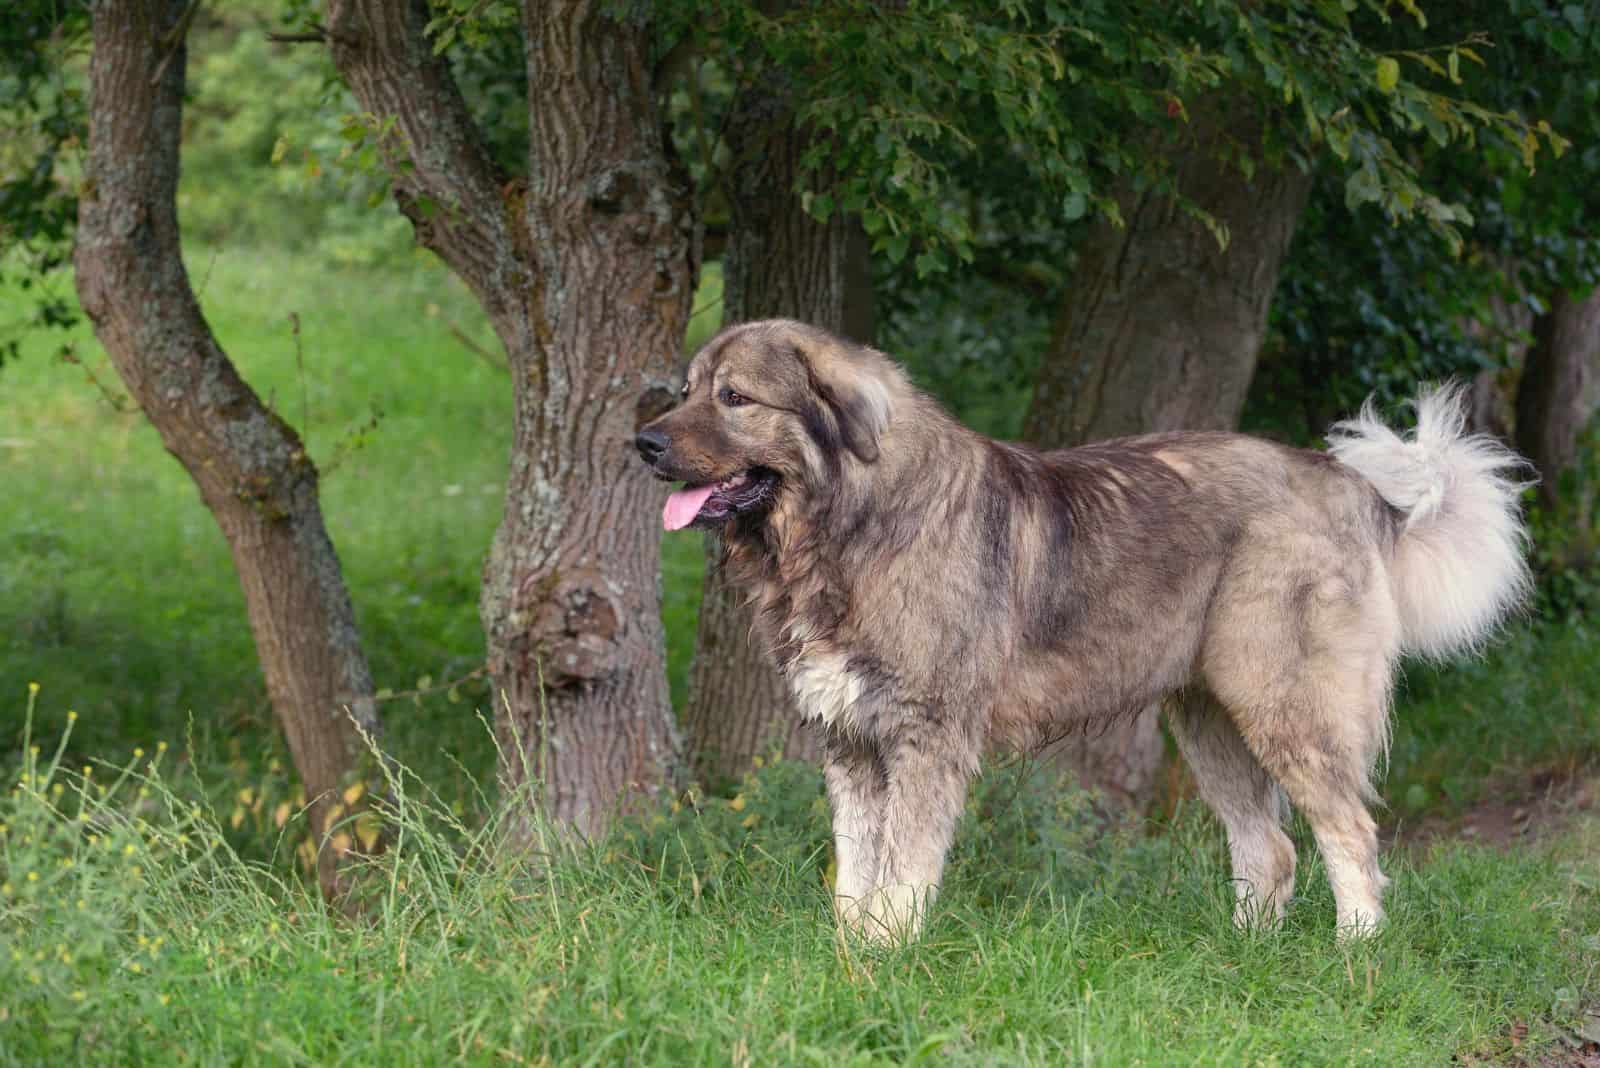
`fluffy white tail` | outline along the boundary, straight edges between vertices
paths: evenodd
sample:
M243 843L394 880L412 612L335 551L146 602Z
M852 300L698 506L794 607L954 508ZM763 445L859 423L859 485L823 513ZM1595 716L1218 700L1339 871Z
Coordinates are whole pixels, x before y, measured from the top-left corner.
M1519 456L1489 436L1466 434L1463 390L1454 384L1423 391L1416 400L1417 427L1402 438L1381 421L1369 400L1356 418L1337 424L1329 434L1330 451L1337 459L1366 478L1388 503L1406 515L1390 564L1391 582L1401 618L1403 651L1438 659L1478 646L1526 597L1532 583L1525 558L1526 536L1518 501L1526 483L1515 477L1528 467Z

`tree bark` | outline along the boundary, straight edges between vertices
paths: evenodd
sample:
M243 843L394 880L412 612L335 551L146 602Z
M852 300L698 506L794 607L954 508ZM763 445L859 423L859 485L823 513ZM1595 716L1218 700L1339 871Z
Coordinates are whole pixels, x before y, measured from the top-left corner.
M1488 434L1510 443L1515 419L1515 380L1525 363L1534 319L1533 313L1519 286L1516 297L1493 294L1489 297L1486 318L1470 317L1462 327L1471 336L1492 345L1498 350L1493 365L1475 374L1468 387L1468 427L1472 432ZM1515 278L1518 273L1515 261L1494 265L1509 278Z
M871 325L870 281L866 275L864 235L853 235L851 221L836 211L825 224L808 215L796 190L809 135L795 126L787 94L780 85L768 83L743 91L730 117L726 135L738 162L729 177L730 227L724 262L724 324L771 317L795 318L841 333ZM707 564L685 720L694 770L700 781L713 784L743 775L757 755L776 751L786 758L816 761L821 755L820 740L795 712L787 684L776 671L767 652L752 637L752 616L740 592L723 580L719 539L706 535Z
M1540 476L1539 499L1547 508L1556 504L1562 475L1576 460L1580 437L1600 405L1600 285L1583 297L1563 290L1554 296L1547 311L1533 322L1533 343L1527 354L1516 398L1515 436L1518 450L1532 463Z
M1037 382L1023 432L1030 441L1053 449L1116 436L1177 429L1230 429L1236 426L1254 369L1279 271L1311 184L1297 169L1271 169L1258 162L1263 129L1246 106L1229 108L1227 101L1198 102L1181 142L1167 146L1179 190L1226 225L1231 239L1223 250L1210 232L1166 196L1126 189L1117 198L1127 225L1121 230L1101 220L1088 233ZM1164 753L1154 707L1117 728L1064 741L1061 757L1086 785L1097 787L1114 800L1136 804L1148 798ZM1258 161L1250 181L1230 159L1247 154Z
M514 434L503 517L485 565L480 606L495 686L502 786L510 793L526 785L536 806L561 827L591 839L604 833L612 817L673 781L681 747L669 703L659 608L659 510L665 493L632 451L636 428L672 402L671 380L692 299L695 255L686 179L668 160L650 77L648 20L632 9L618 21L600 0L556 0L525 4L522 27L529 76L530 154L527 180L497 173L445 63L422 33L430 12L423 0L330 0L328 25L336 63L364 108L397 123L390 154L411 164L394 170L395 196L423 244L438 253L479 296L507 352L514 392ZM523 820L525 841L535 825Z
M74 261L79 297L113 363L170 452L188 471L226 538L238 573L267 690L310 803L311 825L318 844L318 882L331 899L345 890L328 824L340 807L340 786L357 767L365 746L354 726L377 736L373 687L338 560L320 514L317 473L299 438L244 382L217 343L199 307L182 261L176 206L185 69L186 0L123 0L93 6L88 153Z

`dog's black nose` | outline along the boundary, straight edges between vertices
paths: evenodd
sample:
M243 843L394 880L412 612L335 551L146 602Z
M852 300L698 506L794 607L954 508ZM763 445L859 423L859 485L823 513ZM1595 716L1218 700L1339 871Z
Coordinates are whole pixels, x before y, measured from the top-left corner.
M648 427L637 434L635 444L644 462L654 465L666 451L670 444L669 437L659 429Z

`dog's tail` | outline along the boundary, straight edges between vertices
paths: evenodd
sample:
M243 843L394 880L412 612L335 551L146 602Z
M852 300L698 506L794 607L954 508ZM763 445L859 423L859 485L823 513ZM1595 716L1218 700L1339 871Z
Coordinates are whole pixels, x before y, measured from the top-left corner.
M1405 516L1389 564L1391 584L1398 607L1404 652L1440 659L1480 645L1527 596L1532 584L1525 556L1527 536L1518 505L1528 465L1517 454L1488 436L1467 434L1463 390L1454 384L1424 390L1415 401L1416 431L1402 438L1381 421L1369 400L1356 418L1337 424L1329 434L1330 451L1341 462L1368 479L1383 499Z

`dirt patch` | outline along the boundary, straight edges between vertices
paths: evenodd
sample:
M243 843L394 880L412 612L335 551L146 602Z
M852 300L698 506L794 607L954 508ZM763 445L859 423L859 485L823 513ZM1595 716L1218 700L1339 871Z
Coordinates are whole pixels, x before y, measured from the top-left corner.
M1529 1028L1526 1023L1520 1022L1513 1026L1509 1035L1511 1055L1509 1060L1501 1059L1477 1061L1470 1057L1464 1058L1464 1063L1470 1066L1508 1065L1512 1068L1600 1068L1600 1045L1591 1037L1600 1031L1600 1016L1591 1014L1577 1033L1564 1034L1561 1040L1531 1058L1518 1049L1524 1045Z
M1384 828L1384 847L1398 846L1413 852L1423 852L1442 840L1462 839L1479 842L1501 850L1524 846L1559 834L1586 814L1600 811L1600 776L1592 766L1559 765L1528 770L1494 781L1486 791L1485 799L1451 816L1429 816L1415 822L1398 821Z
M1530 1057L1527 1050L1528 1023L1520 1021L1512 1026L1505 1038L1509 1049L1497 1055L1464 1054L1455 1060L1467 1068L1600 1068L1600 1046L1579 1035L1568 1035L1554 1045Z

